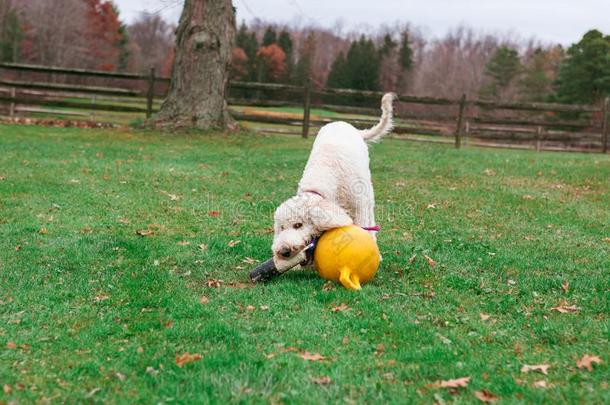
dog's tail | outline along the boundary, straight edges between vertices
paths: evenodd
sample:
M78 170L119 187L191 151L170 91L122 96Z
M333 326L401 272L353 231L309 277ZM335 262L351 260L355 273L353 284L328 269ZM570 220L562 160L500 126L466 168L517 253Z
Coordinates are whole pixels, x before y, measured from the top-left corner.
M362 130L361 131L362 136L366 142L378 142L381 138L392 130L393 126L393 102L396 98L396 93L387 93L382 97L381 106L382 114L379 123L370 129Z

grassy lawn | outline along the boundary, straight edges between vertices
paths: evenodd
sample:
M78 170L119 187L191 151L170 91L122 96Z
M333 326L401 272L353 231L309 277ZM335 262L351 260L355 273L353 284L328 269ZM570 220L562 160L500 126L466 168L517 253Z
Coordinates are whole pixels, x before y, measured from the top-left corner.
M157 133L0 126L0 386L0 402L19 401L142 403L192 402L317 403L410 403L477 402L476 392L487 391L507 403L609 403L610 225L610 160L608 156L463 149L388 140L371 148L373 177L378 201L379 241L384 260L377 277L358 294L327 284L311 272L290 272L271 284L252 286L246 282L252 259L265 260L269 256L271 216L275 206L294 191L312 142L295 137L214 134L163 136ZM575 363L586 354L599 356L602 362L588 371ZM470 376L466 388L443 388L440 382ZM549 365L548 374L520 371L524 365ZM194 361L178 365L176 359L187 352ZM574 306L577 311L564 313L553 309Z

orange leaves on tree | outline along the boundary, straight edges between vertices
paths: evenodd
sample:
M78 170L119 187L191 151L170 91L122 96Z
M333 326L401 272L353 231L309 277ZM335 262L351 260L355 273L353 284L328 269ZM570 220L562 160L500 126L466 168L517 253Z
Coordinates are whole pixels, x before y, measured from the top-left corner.
M286 57L285 52L275 43L270 45L259 48L257 55L263 62L266 66L268 70L271 79L276 80L280 78L285 71L286 67L285 61Z
M239 47L235 47L232 52L231 65L231 77L236 80L241 80L245 78L248 72L247 67L248 58L244 50Z

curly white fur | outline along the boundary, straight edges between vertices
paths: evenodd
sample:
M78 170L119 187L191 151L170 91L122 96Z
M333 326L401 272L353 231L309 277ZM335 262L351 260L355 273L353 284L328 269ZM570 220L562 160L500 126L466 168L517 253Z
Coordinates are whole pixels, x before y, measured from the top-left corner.
M364 227L375 226L374 207L374 195L371 179L367 142L377 142L392 129L393 101L396 94L388 93L383 96L381 104L382 115L378 124L368 130L359 130L345 122L336 122L328 124L321 128L313 145L311 153L298 187L297 195L287 200L279 206L274 215L274 238L272 246L274 261L278 270L285 271L304 259L304 250L314 237L318 236L325 230L352 224Z

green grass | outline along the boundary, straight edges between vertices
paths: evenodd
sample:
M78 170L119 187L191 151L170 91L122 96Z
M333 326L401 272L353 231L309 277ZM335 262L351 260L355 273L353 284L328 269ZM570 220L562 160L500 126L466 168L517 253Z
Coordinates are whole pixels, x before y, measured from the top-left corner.
M610 242L610 162L609 156L464 149L387 140L371 148L372 170L377 194L380 248L385 259L376 278L360 292L354 293L335 285L329 290L313 272L292 272L266 285L248 286L246 257L267 260L272 235L268 233L274 208L295 189L312 142L295 137L266 137L251 135L161 135L156 133L8 126L0 126L0 374L0 402L17 402L211 403L388 403L477 402L475 391L487 390L508 403L610 403L609 379ZM470 376L469 386L452 391L434 385L436 381ZM589 371L575 367L584 354L600 355L602 362ZM201 360L178 367L174 359L185 352L202 354ZM549 364L548 375L520 372L522 365ZM325 355L325 361L305 361L298 354L304 351ZM580 307L577 313L560 313L551 309L562 304ZM311 378L330 376L330 385L316 385ZM150 237L135 235L144 228L155 231ZM341 303L350 306L345 312L330 311ZM223 281L217 289L208 285L210 279ZM547 388L533 387L539 379L547 382ZM424 254L438 262L432 268Z

